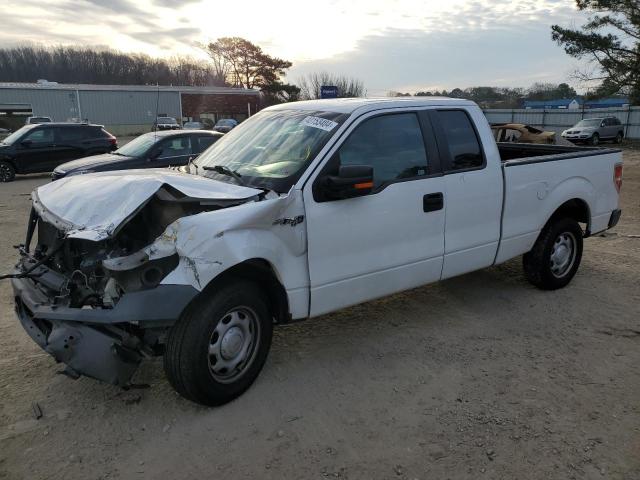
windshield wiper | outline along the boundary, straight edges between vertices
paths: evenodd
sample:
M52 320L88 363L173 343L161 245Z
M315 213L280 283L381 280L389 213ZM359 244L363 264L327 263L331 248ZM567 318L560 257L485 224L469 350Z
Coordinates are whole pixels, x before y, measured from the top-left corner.
M241 175L225 166L221 165L216 165L214 166L203 166L202 168L207 171L213 171L217 173L232 177L241 185L246 187L247 186L244 181L241 177Z

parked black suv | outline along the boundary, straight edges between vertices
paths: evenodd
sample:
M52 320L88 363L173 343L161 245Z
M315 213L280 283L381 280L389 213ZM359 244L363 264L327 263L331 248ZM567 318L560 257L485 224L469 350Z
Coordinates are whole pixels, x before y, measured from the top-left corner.
M10 182L15 178L15 174L21 174L45 172L51 171L59 165L70 160L111 151L117 149L117 139L100 125L67 123L45 123L41 124L26 125L4 139L0 143L0 182Z
M117 150L111 153L79 159L61 165L52 172L52 181L66 176L107 171L149 168L155 168L184 165L225 135L221 133L210 131L186 130L146 133L134 139Z

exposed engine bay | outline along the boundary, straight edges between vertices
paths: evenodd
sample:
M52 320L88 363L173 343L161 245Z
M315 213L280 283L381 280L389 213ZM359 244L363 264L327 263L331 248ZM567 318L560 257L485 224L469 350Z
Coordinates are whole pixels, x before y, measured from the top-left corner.
M11 276L16 300L16 312L27 333L46 351L67 366L64 373L76 379L81 374L126 387L143 357L162 354L163 336L199 291L188 284L160 285L163 279L177 268L181 258L174 247L154 256L152 245L160 238L167 244L166 229L175 222L200 214L262 200L267 192L197 178L184 188L172 185L173 173L152 174L146 173L125 178L130 184L140 183L142 188L130 185L132 193L125 200L126 209L117 206L124 203L114 196L112 210L107 202L91 204L89 198L103 195L99 184L102 179L106 189L121 192L123 185L113 186L113 177L96 175L85 191L86 197L80 198L84 179L69 178L81 187L65 190L73 194L57 196L64 179L41 187L32 194L33 203L24 244L19 246L20 260ZM203 180L212 186L207 190L198 189ZM181 175L175 183L187 183ZM60 209L67 206L71 213ZM187 195L183 189L196 196Z
M37 243L31 255L25 249L24 254L37 261L47 258L44 265L62 275L59 294L55 298L56 304L74 308L91 307L112 308L123 294L156 287L165 276L178 265L178 254L151 260L142 249L151 243L176 219L203 212L222 208L216 205L207 205L190 198L176 198L176 192L167 186L150 199L141 210L112 237L98 242L68 237L52 224L37 218Z

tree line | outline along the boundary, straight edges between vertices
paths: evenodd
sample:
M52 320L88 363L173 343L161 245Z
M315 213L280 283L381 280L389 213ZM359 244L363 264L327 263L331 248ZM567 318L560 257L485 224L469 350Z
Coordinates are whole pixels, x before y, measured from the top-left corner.
M565 83L556 84L552 83L534 83L530 88L491 87L479 86L462 89L457 87L450 91L444 90L428 90L415 92L413 96L441 96L471 100L486 108L522 108L524 100L546 100L574 98L578 96L574 88ZM388 96L412 96L410 93L391 91Z
M226 85L226 79L217 72L214 66L209 62L197 60L186 57L176 57L166 60L138 53L124 53L111 50L60 46L51 48L27 46L0 49L0 82L34 82L40 78L61 83L111 84L120 85L168 85L217 86Z

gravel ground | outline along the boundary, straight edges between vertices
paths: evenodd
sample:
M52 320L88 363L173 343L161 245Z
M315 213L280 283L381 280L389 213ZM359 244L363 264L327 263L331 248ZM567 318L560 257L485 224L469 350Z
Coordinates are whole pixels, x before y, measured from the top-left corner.
M292 478L503 479L640 479L640 237L640 151L626 151L621 224L607 235L586 240L582 267L568 288L550 293L537 290L524 281L519 260L276 330L270 357L256 384L239 399L221 408L206 409L178 397L166 383L159 360L145 363L134 380L151 385L149 389L125 391L84 378L74 381L56 374L61 368L29 339L14 317L9 283L0 281L0 479ZM24 177L0 187L0 271L9 270L17 255L11 246L23 240L31 189L48 181L48 175ZM36 420L31 409L36 401L44 416Z

